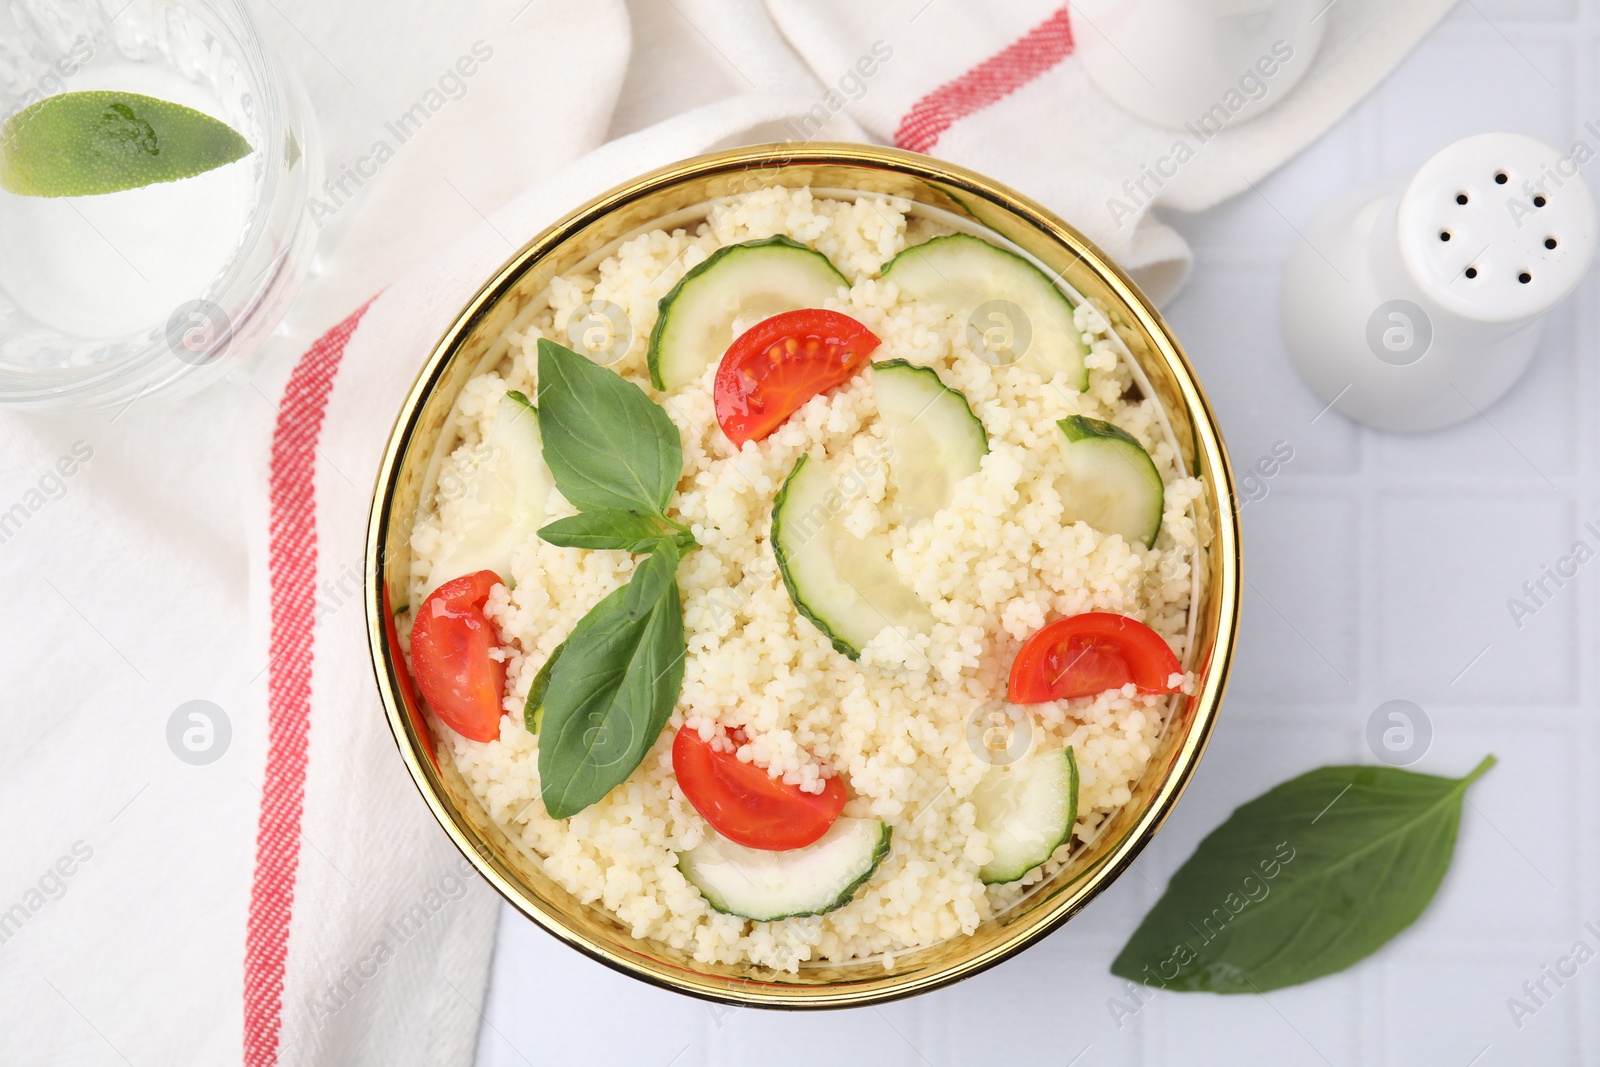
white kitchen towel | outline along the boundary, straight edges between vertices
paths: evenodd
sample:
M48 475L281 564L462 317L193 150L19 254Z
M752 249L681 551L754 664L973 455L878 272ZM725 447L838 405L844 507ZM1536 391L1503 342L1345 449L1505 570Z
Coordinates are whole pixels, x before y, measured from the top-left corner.
M254 12L306 81L326 135L329 178L369 174L327 201L322 267L294 311L313 336L393 282L350 329L333 332L297 362L286 387L265 367L176 408L151 397L123 410L46 419L0 412L0 566L13 610L0 613L8 744L0 750L0 1063L118 1063L464 1067L472 1055L496 902L454 852L407 781L375 702L359 607L360 541L379 446L418 363L453 311L507 254L550 219L612 183L655 164L720 145L801 135L896 139L1012 181L1087 230L1132 266L1181 260L1179 246L1096 232L1093 214L1121 181L1080 194L1072 176L1148 131L1123 119L1083 83L1047 2L771 3L781 34L759 4L701 0L460 0L443 27L431 0L390 0L383 6L276 0ZM1418 37L1443 4L1337 0L1320 66L1277 110L1219 140L1185 173L1222 176L1180 207L1198 207L1240 186L1224 165L1253 180L1335 117ZM427 125L372 174L374 147L392 121L422 103ZM858 100L837 92L844 69L881 38L892 51ZM818 105L839 116L823 131L810 118Z

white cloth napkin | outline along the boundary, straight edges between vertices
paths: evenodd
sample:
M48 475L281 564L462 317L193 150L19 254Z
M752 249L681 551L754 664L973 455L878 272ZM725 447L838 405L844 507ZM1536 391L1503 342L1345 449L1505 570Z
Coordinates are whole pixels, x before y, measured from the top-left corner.
M540 227L613 183L669 160L727 145L799 137L901 139L1014 184L1081 227L1161 298L1176 290L1190 264L1187 247L1144 208L1118 228L1105 201L1170 134L1133 121L1097 95L1060 33L1070 22L1050 1L768 0L766 8L717 0L468 0L452 7L447 29L423 0L373 7L279 0L256 10L269 35L302 72L328 136L331 177L357 159L477 41L494 52L409 142L327 220L324 261L291 317L291 336L346 323L277 368L269 362L179 409L144 400L128 410L52 420L0 415L9 478L0 505L22 504L25 517L0 531L0 562L14 595L0 626L10 688L1 761L0 1061L463 1066L471 1060L497 905L433 823L396 756L373 689L358 587L369 493L394 412L430 346L475 287ZM1316 68L1275 110L1218 138L1155 203L1193 211L1248 187L1351 107L1449 7L1449 0L1337 0ZM224 713L231 736L217 762L197 766L176 756L184 730L203 726L177 712L195 698ZM860 94L827 95L878 41L890 50ZM971 91L1020 40L1033 66L1007 74L1005 93ZM819 103L834 117L816 129Z

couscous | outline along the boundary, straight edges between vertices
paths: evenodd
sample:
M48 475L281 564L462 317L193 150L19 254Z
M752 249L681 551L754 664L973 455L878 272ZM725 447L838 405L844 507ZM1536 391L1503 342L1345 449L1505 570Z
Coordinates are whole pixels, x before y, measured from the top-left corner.
M1199 482L1184 473L1155 399L1142 395L1100 312L1065 295L1031 264L974 236L956 234L891 197L828 198L805 189L768 189L712 203L703 224L632 237L589 272L554 279L546 306L513 336L504 362L467 384L455 405L460 439L413 531L412 612L401 619L418 684L440 723L441 759L453 760L491 816L563 887L630 929L704 962L742 962L793 973L806 962L881 958L965 934L1021 897L1131 798L1184 674Z

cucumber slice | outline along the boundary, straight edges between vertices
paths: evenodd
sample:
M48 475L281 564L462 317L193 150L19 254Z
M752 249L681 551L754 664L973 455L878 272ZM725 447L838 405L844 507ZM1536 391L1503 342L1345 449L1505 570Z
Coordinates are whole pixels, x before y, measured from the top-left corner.
M654 387L665 392L698 379L709 365L719 360L733 340L733 321L740 316L766 317L800 308L817 307L850 283L825 256L782 235L721 248L686 274L659 303L659 315L650 339L648 366Z
M857 538L841 525L846 498L835 486L824 464L802 455L774 500L771 545L786 587L797 610L828 637L836 650L853 659L885 627L891 625L926 633L934 621L926 606L902 581L889 558L888 546L882 537Z
M1059 440L1067 471L1056 482L1065 507L1064 522L1083 521L1104 534L1119 534L1127 541L1152 546L1160 528L1164 506L1164 487L1159 473L1147 452L1133 436L1113 424L1082 416L1072 416L1058 421Z
M679 856L678 869L715 910L757 921L821 914L849 904L857 889L870 878L890 850L891 826L874 819L839 818L819 840L802 848L778 852L746 848L710 832L701 844Z
M459 541L437 558L424 590L424 596L446 581L487 568L509 582L512 557L517 548L535 535L546 518L546 503L554 481L544 461L535 408L525 395L511 390L497 407L486 437L489 454L459 482L454 493L441 486L441 510L449 520L448 525L463 532Z
M894 282L901 292L915 299L942 304L950 315L961 317L979 332L998 327L1009 331L1015 359L1032 360L1046 378L1063 371L1069 384L1081 391L1088 387L1088 374L1084 359L1090 350L1073 321L1074 306L1045 273L1028 260L969 234L940 236L900 252L882 268L882 278ZM1008 307L1020 308L1020 317Z
M1016 881L1048 860L1057 848L1069 839L1077 818L1079 777L1073 749L1032 753L1012 763L990 767L971 797L976 810L976 826L986 833L993 857L979 872L981 880L989 885Z
M889 468L901 502L905 522L915 523L950 505L955 483L979 470L982 458L989 451L985 429L961 392L948 388L932 368L916 366L900 358L873 363L872 381L880 416L887 425L893 450Z

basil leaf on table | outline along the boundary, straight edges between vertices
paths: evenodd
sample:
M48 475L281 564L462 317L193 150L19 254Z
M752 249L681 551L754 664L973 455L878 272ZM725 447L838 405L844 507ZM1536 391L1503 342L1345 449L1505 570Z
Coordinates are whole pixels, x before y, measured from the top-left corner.
M682 690L686 650L679 590L673 575L678 555L674 546L655 553L640 566L630 583L606 596L577 624L553 666L543 698L538 761L543 802L552 818L566 818L597 802L632 773L659 736Z
M566 647L566 643L562 642L552 652L533 679L525 702L524 713L525 726L530 733L537 735L540 729L545 694L548 690L550 675L557 661Z
M660 517L617 508L606 508L581 513L554 521L538 531L540 537L548 543L562 547L573 547L587 549L612 549L638 553L650 551L655 543L669 537L682 548L685 536L693 544L692 536L673 527Z
M1489 755L1465 778L1453 779L1376 766L1329 766L1293 778L1236 809L1174 874L1164 893L1111 965L1112 974L1167 990L1224 993L1264 992L1338 972L1371 954L1413 922L1431 902L1451 862L1466 789L1495 763Z
M640 387L579 354L543 338L538 343L538 376L537 407L544 458L562 495L580 511L614 509L662 515L675 490L682 471L682 445L677 427Z

